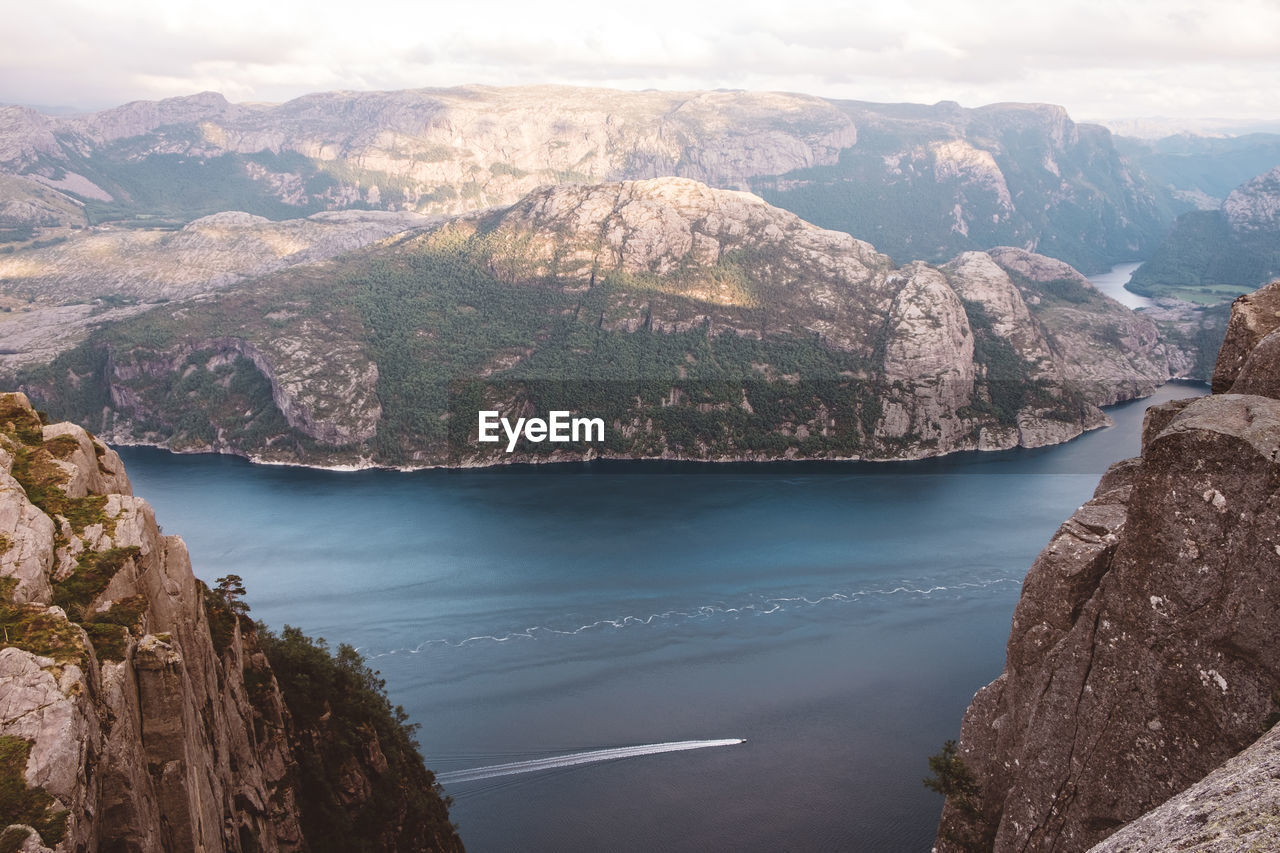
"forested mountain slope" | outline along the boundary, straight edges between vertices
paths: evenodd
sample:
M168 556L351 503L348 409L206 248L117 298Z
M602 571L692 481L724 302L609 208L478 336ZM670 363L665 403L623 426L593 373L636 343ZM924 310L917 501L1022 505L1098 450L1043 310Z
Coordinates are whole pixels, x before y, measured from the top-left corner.
M1105 420L1097 406L1148 393L1170 374L1154 325L1097 292L1080 274L1061 262L1012 248L962 254L940 268L917 262L900 267L866 243L813 226L746 193L718 190L682 178L539 189L509 209L456 219L324 263L300 266L189 304L161 305L144 315L109 325L47 369L29 372L24 385L52 410L120 440L158 443L178 449L215 449L308 464L463 465L605 456L703 459L912 458L971 448L1035 446L1064 440ZM512 454L476 443L478 410L530 415L560 408L605 420L607 440L589 445L523 444Z

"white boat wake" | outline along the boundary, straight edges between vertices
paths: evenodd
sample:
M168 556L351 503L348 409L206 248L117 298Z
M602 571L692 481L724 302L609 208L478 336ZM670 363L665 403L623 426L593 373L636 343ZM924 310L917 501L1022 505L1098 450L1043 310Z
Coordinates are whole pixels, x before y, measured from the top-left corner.
M455 771L436 773L436 781L445 785L569 767L599 762L657 754L742 744L746 739L725 739L681 741L603 749Z

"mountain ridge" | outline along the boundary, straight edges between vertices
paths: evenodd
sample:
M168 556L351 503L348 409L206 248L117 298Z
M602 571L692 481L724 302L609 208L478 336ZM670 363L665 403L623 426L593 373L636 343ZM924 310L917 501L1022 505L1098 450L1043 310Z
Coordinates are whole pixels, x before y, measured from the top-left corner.
M1168 356L1152 324L1102 295L1067 264L1012 248L965 255L939 269L918 262L902 266L845 233L820 229L751 195L677 178L542 188L510 208L463 216L315 266L301 266L185 306L160 306L137 318L112 324L46 371L30 372L24 386L60 415L74 416L117 441L161 442L177 449L232 449L270 461L411 466L569 460L602 456L707 459L768 458L916 458L955 450L1050 444L1106 421L1097 407L1147 393L1169 376ZM492 459L474 446L475 413L480 407L532 413L563 407L606 418L612 439L603 447L531 448ZM191 410L179 413L171 400L190 401Z
M277 219L355 205L449 215L513 202L543 183L588 182L668 176L691 177L722 188L752 189L812 220L875 241L899 259L943 260L962 250L1009 244L1053 254L1089 270L1138 256L1162 234L1171 217L1158 194L1128 170L1102 127L1074 124L1060 106L1001 104L967 110L954 105L882 105L773 92L627 92L593 88L472 86L449 89L316 93L276 105L235 105L215 93L130 104L86 116L53 117L14 107L0 108L0 170L78 194L96 221L148 213L189 218L221 209L242 209ZM875 222L903 220L914 241L898 244L896 232L872 232ZM175 198L162 187L182 182L189 197ZM849 195L854 177L870 187ZM862 126L874 137L863 145Z

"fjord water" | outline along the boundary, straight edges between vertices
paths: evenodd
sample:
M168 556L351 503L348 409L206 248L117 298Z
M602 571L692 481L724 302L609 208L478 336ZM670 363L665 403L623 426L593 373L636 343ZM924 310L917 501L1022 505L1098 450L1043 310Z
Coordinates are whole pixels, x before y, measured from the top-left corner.
M1089 276L1089 279L1098 290L1129 308L1134 309L1153 306L1154 301L1124 288L1137 268L1141 266L1142 262L1131 262L1113 266L1109 271Z
M1091 492L1107 464L1135 454L1147 404L1204 392L1196 386L1167 385L1155 397L1110 409L1117 424L1058 447L900 463L783 463L752 465L605 463L466 471L338 472L255 466L235 458L122 449L136 492L151 501L163 526L187 540L197 573L208 581L230 571L244 576L254 617L360 647L414 719L428 764L441 773L598 750L685 741L746 738L745 743L629 757L451 784L454 818L472 851L551 850L928 850L942 799L921 786L929 755L955 735L971 694L998 674L1022 576L1054 530Z

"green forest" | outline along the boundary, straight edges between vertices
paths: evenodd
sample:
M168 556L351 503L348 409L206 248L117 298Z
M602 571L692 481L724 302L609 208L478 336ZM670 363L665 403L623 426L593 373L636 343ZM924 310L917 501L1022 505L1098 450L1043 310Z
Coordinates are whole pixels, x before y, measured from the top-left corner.
M1135 272L1128 286L1133 292L1152 297L1169 296L1204 305L1213 305L1229 301L1238 295L1252 291L1280 274L1280 246L1274 231L1238 232L1232 229L1221 211L1191 211L1179 217L1172 234L1148 261Z

